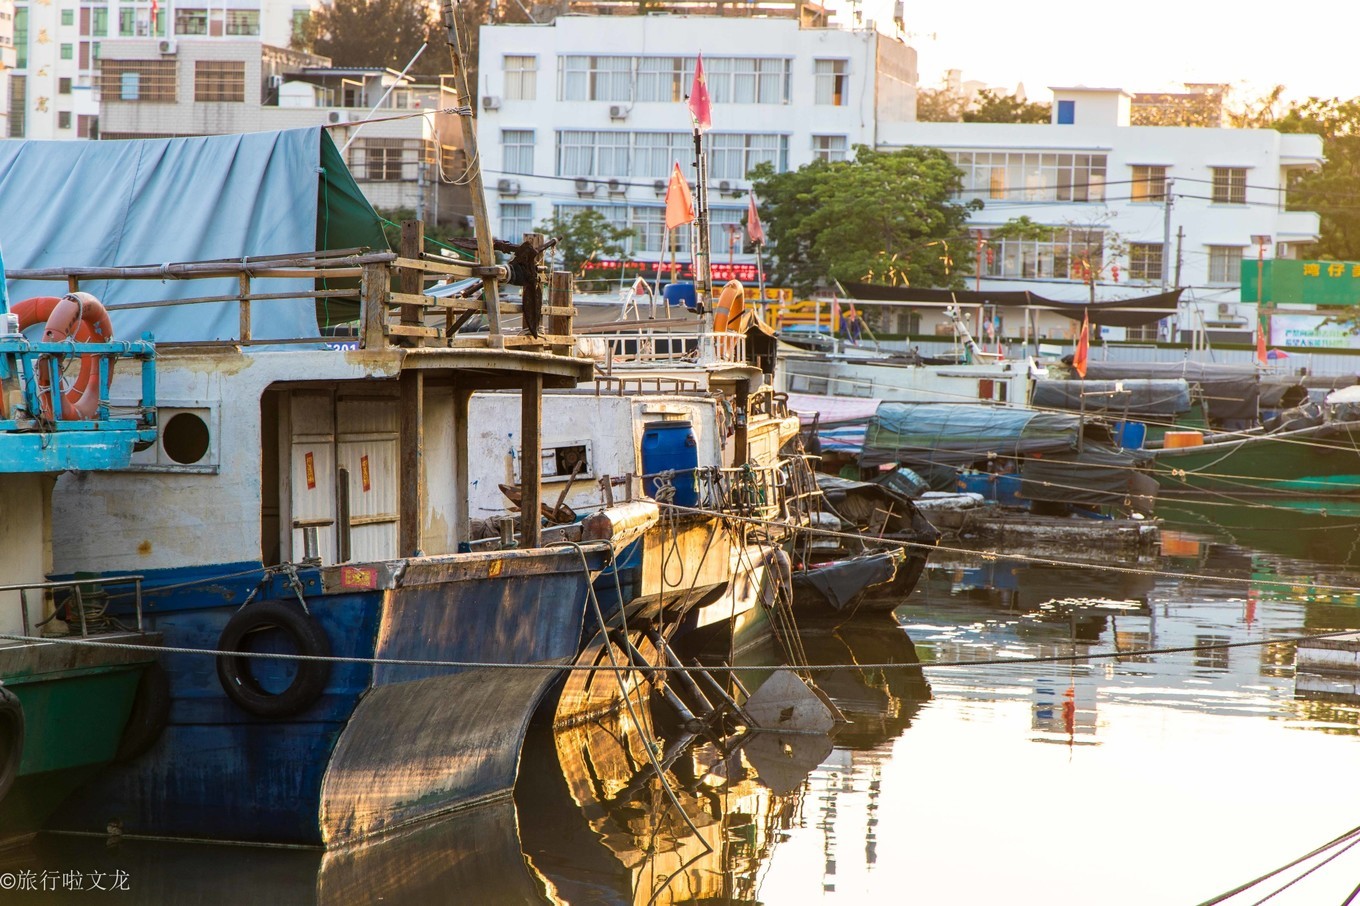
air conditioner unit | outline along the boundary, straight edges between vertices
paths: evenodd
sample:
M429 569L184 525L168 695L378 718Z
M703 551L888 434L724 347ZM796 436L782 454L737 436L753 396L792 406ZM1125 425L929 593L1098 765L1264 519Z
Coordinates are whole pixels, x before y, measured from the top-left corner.
M575 188L578 194L583 195L594 195L597 187L596 184L585 178L577 178L575 181Z
M611 105L609 112L610 118L616 120L623 120L627 118L628 112L628 108L624 105Z
M158 47L159 53L163 55L172 55L177 53L177 45L176 41L167 39L159 40Z
M272 75L268 77L267 85L271 89L276 90L282 87L284 79L282 75Z
M723 180L718 183L718 190L720 194L731 194L733 191L733 183L727 180Z
M626 188L619 179L610 179L608 182L608 191L612 194L626 194Z
M1217 310L1220 318L1232 316L1235 312L1234 306L1229 303L1218 303Z
M665 195L667 191L667 182L664 180L655 180L653 186L656 195L660 197Z
M482 106L484 110L496 110L500 109L501 103L500 97L488 95L482 97Z
M497 183L497 191L500 195L507 196L513 196L518 195L520 188L518 181L509 179L500 179Z
M349 122L350 116L347 111L333 110L327 114L327 122L330 124L339 124Z

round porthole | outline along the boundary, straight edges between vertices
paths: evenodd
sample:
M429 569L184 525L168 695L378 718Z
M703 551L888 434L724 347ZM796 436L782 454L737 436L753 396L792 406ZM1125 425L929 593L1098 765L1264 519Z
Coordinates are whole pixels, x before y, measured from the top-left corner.
M208 427L201 417L192 413L182 412L172 416L162 429L162 445L165 452L175 463L186 464L193 464L201 461L208 452L210 439Z

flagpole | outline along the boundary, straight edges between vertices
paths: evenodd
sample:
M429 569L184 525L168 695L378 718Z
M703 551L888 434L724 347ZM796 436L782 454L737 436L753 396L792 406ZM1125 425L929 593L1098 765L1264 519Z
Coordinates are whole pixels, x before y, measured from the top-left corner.
M710 263L710 242L707 163L702 147L702 131L696 126L693 134L694 138L697 177L698 239L695 257L695 272L698 310L702 314L707 314L709 310L709 302L713 293Z
M660 282L664 265L666 248L670 240L670 228L664 228L662 249L659 251L652 308L652 317L655 318L655 300L661 296L661 291ZM667 312L670 304L666 303Z
M762 305L765 303L765 279L763 271L762 243L756 243L755 247L757 259L759 292Z

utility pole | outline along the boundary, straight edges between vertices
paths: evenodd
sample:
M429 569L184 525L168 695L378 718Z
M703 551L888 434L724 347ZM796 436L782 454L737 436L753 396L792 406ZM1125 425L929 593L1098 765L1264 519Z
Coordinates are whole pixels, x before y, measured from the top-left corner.
M1181 285L1181 273L1183 260L1182 255L1184 232L1183 226L1177 228L1177 238L1175 262L1174 281L1173 288L1179 288Z
M1174 180L1169 178L1165 181L1164 190L1164 225L1162 263L1162 291L1166 292L1170 288L1171 268L1171 215L1173 203L1172 191Z

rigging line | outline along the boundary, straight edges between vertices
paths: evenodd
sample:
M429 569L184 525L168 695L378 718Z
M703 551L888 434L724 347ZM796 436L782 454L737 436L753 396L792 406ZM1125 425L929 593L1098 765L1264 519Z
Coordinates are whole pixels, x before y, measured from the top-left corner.
M1300 857L1261 876L1245 883L1231 890L1201 902L1196 906L1216 906L1256 885L1261 883L1326 851L1360 834L1360 826L1357 826Z
M1303 880L1321 868L1329 864L1359 843L1360 839L1353 839L1347 844L1318 863L1259 900L1255 901L1251 906L1259 906Z
M990 560L1001 560L1042 565L1102 570L1119 573L1150 576L1184 581L1189 580L1288 588L1298 585L1298 580L1273 580L1174 572L1104 563L1096 564L1014 553L1003 554L994 550L983 551L967 548L959 548L900 539L882 538L809 526L803 526L800 530L825 536L853 540L870 540L876 546L893 546L959 554ZM1316 589L1360 595L1360 586L1316 585ZM734 515L727 517L762 524L768 521ZM678 507L675 503L664 505L692 512L705 512L699 509Z
M869 670L928 669L1025 666L1035 664L1114 660L1155 655L1190 653L1291 644L1356 634L1354 628L1244 641L1157 648L1131 648L1076 654L908 663L903 662L822 664L809 665L807 669L814 671L853 669ZM570 663L454 661L431 659L387 658L248 651L231 651L231 657L263 660L308 661L375 666L412 666L457 669L492 669L569 672L605 672L615 669L604 665ZM220 657L224 652L217 650L66 638L38 638L13 634L0 634L0 640L23 642L36 646L61 645L135 651L146 654L181 654ZM667 673L693 670L681 664L634 665L629 669L642 673ZM729 665L723 670L729 672L769 673L770 665ZM795 665L784 665L773 669L799 670Z

